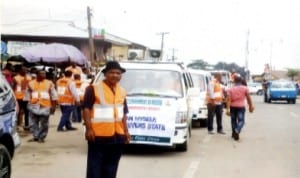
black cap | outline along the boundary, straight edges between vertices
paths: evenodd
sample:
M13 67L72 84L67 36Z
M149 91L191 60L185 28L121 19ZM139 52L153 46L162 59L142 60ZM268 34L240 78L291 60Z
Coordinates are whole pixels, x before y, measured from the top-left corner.
M106 67L102 70L102 73L106 73L108 71L112 69L118 69L122 71L122 73L126 72L126 70L120 66L120 64L116 61L109 61L106 63Z

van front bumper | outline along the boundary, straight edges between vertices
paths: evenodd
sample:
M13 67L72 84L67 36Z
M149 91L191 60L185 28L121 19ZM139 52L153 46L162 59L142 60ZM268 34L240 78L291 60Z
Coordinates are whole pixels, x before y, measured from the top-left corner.
M176 126L174 135L173 144L183 144L187 139L189 130L187 125L185 123L184 125Z

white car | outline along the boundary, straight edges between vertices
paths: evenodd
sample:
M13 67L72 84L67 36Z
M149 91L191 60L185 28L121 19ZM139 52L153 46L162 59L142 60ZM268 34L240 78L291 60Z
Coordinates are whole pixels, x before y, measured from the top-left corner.
M253 82L249 82L248 84L247 82L247 86L249 90L250 95L251 94L261 95L263 94L263 90L262 85L261 83Z

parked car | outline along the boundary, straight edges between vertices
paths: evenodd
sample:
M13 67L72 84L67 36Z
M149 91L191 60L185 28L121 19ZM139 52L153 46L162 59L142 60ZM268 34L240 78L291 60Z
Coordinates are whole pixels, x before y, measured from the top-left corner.
M271 103L271 101L281 100L285 100L289 103L293 103L294 104L296 103L297 95L297 90L295 85L292 81L282 80L275 80L277 81L272 81L268 82L268 84L266 96L266 101L269 103Z
M249 90L250 95L251 94L261 95L263 94L263 90L262 85L261 83L253 82L249 82L248 84L247 82L247 86Z
M18 110L18 106L12 90L5 78L0 71L0 161L0 173L1 177L9 178L11 173L11 160L13 157L15 150L16 147L20 145L20 138L17 132L16 131L16 123Z
M126 99L129 110L127 122L128 127L131 137L130 144L136 144L172 147L179 151L185 151L188 149L189 141L191 134L191 124L192 116L199 108L195 103L199 98L199 92L197 88L193 88L193 82L189 72L187 70L183 65L178 63L150 62L120 62L120 65L127 70L122 76L120 83L120 85L126 89L127 93ZM100 71L93 82L98 82L103 79L103 75Z

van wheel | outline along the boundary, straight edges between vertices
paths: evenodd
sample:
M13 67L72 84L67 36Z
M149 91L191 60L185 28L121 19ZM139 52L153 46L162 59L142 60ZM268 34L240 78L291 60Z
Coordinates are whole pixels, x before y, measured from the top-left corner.
M184 152L188 150L188 146L190 135L189 133L187 136L187 137L186 141L184 143L176 145L176 149L175 147L176 151L183 152Z
M201 127L201 124L198 118L196 121L194 118L192 121L192 126L193 128L200 127Z
M176 145L176 151L183 152L187 151L188 147L188 141L186 141L182 144L180 144Z
M4 145L0 144L0 177L3 178L10 178L11 172L11 159L10 155L8 151Z
M291 101L290 99L291 104L296 104L296 99L292 99Z
M200 122L200 127L207 127L207 119L201 119Z

